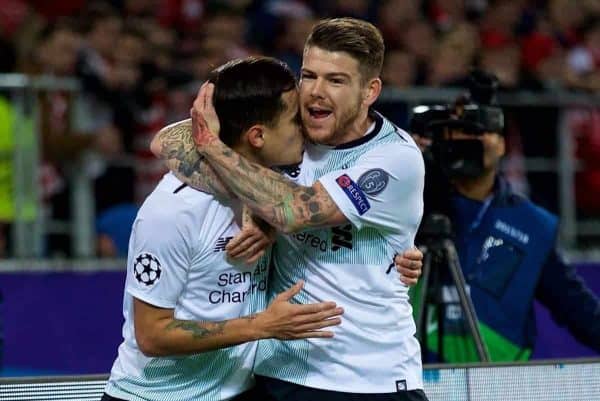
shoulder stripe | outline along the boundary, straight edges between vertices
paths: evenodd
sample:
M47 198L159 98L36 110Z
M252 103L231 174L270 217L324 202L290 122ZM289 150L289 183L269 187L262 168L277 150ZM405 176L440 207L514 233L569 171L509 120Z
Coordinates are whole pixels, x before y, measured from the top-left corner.
M187 187L187 184L184 183L182 184L173 191L174 194L176 194L186 187Z

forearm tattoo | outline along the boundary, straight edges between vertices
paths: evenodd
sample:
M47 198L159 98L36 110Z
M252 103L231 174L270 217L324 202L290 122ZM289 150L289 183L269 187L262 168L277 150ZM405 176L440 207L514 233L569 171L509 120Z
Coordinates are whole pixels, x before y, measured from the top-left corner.
M228 198L238 197L259 216L275 228L285 231L293 231L300 228L324 226L338 208L327 194L319 194L311 187L298 186L281 175L257 164L248 161L218 140L209 146L212 150L205 155L210 158L210 166L198 152L192 136L192 123L189 119L165 128L159 133L159 141L161 145L160 157L166 160L167 165L182 181L195 188L214 194L219 197Z
M258 314L249 314L251 315L246 315L239 318L247 321L251 321L255 319L256 319L257 315Z
M197 151L192 136L192 129L191 120L189 119L171 125L161 130L158 135L158 139L160 144L160 153L159 157L164 160L168 168L181 180L192 187L214 195L221 198L231 198L234 196L219 179L216 173Z
M203 339L208 337L215 336L219 335L223 333L226 321L206 323L200 323L192 321L179 320L175 320L168 324L166 328L168 330L181 329L187 331L189 331L194 339Z
M211 145L205 154L211 165L228 188L258 215L275 227L288 232L307 227L318 227L326 225L331 216L336 212L337 207L327 193L318 193L312 188L297 185L278 173L247 160L219 141Z

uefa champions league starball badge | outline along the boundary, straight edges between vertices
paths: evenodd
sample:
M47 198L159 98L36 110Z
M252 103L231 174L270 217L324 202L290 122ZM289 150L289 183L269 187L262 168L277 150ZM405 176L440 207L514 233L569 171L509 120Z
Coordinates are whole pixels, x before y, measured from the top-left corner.
M149 253L141 253L136 258L133 267L133 272L137 281L147 287L153 286L160 279L162 271L160 262L155 256Z

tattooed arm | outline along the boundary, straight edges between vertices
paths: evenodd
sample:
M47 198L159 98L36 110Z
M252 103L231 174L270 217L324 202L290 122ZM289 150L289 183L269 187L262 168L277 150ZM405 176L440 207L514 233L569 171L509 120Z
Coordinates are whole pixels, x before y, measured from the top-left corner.
M318 182L313 188L297 186L279 174L257 164L249 162L232 150L224 145L221 151L220 164L211 167L197 151L192 134L192 121L188 119L163 128L152 141L151 149L154 154L166 161L168 168L182 181L195 188L227 198L238 196L258 215L271 225L284 232L291 232L306 227L333 226L347 221L346 217L342 214L325 189ZM220 171L225 178L221 180L214 171L222 164L226 167ZM223 181L227 182L229 188L224 186ZM228 167L238 167L234 171Z
M226 146L222 142L218 141L206 148L204 155L222 180L235 195L255 213L275 228L286 233L294 232L309 227L325 227L339 225L348 221L321 183L317 182L311 187L297 185L276 172L249 161Z
M226 199L230 199L235 196L225 187L209 164L204 161L202 156L197 152L193 141L191 119L179 121L161 129L152 140L151 149L154 155L164 160L167 166L179 179L192 187L214 195L219 198Z
M221 142L213 132L213 127L218 126L216 113L212 105L213 84L203 84L191 110L193 138L199 152L210 162L211 166L217 173L222 182L256 214L278 230L288 233L309 227L323 227L339 225L348 221L321 183L317 182L312 187L298 186L281 175L244 158Z
M332 332L320 329L341 324L340 316L343 312L343 308L338 308L334 302L324 302L312 304L293 304L288 301L301 290L303 283L299 282L288 290L281 293L275 298L266 310L250 316L215 322L205 322L175 319L173 309L158 308L134 297L134 307L135 335L138 346L145 355L153 357L200 353L266 338L276 338L282 340L290 340L308 338L325 338L334 336Z

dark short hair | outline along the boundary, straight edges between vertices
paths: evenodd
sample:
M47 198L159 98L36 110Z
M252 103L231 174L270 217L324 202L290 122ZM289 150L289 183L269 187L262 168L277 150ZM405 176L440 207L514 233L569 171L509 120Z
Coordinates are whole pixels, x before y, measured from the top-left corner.
M383 38L379 30L373 25L366 21L353 18L346 17L322 20L313 27L312 31L306 41L306 47L314 46L330 52L345 52L358 61L360 72L364 81L379 76L381 72L384 58L385 48Z
M296 88L296 79L290 68L283 62L271 57L259 57L254 56L241 59L232 60L212 71L208 80L216 85L213 97L214 107L219 117L220 125L220 138L227 146L232 146L238 142L242 134L252 126L256 124L264 124L271 127L277 123L280 116L287 108L280 95Z

